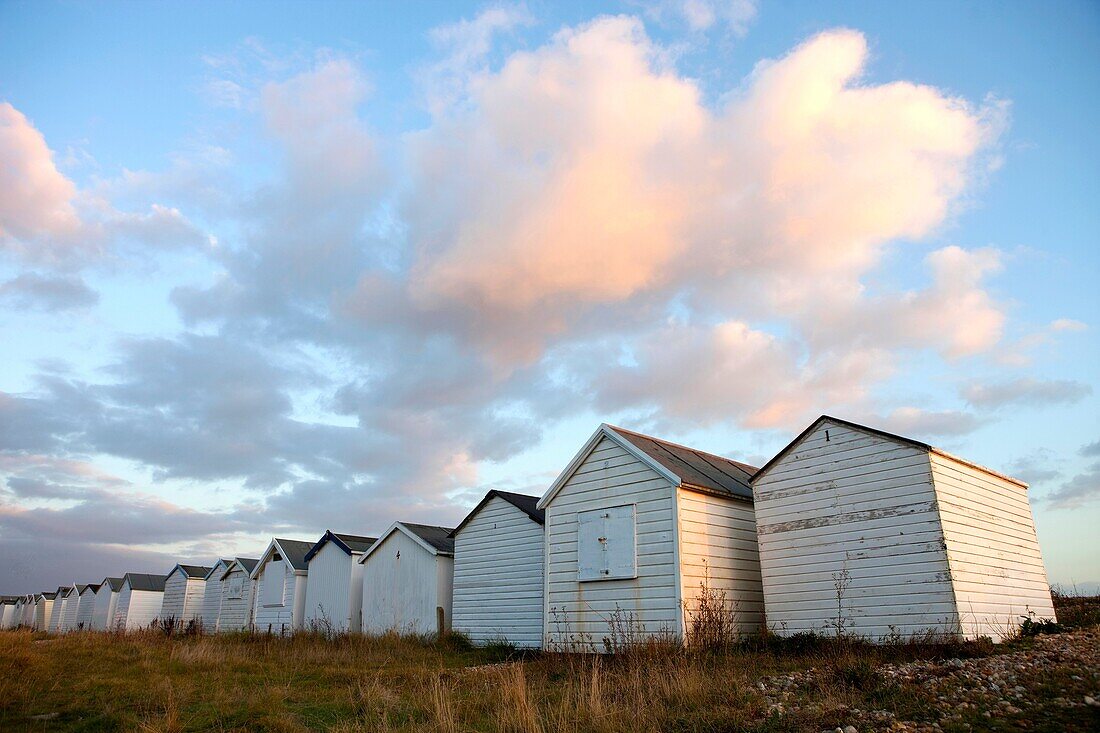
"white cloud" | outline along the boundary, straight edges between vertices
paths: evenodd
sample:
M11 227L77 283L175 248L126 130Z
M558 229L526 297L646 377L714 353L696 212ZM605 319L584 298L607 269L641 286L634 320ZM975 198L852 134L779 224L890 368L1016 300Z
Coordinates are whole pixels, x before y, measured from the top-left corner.
M754 0L660 0L647 5L646 12L647 16L661 22L675 21L684 23L690 31L697 32L708 31L720 25L735 37L740 38L746 35L750 26L758 14L758 3Z
M635 364L628 366L607 366L605 360L574 358L574 363L591 365L590 372L579 375L596 396L597 406L603 411L616 412L644 407L681 425L739 424L751 428L798 427L813 417L836 406L859 404L867 397L867 387L887 377L892 371L892 361L885 352L855 350L842 355L825 353L806 358L793 343L733 320L708 328L674 323L659 329L632 345Z
M441 57L418 72L429 109L437 113L455 105L463 105L471 84L475 83L478 76L488 71L488 60L497 39L518 29L534 24L534 18L523 4L500 4L483 10L473 18L435 27L429 31L428 38Z

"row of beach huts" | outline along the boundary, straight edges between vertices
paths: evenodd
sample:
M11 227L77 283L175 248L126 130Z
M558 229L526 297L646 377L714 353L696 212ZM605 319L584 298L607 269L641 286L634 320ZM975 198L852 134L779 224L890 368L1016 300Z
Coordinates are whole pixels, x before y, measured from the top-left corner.
M844 633L876 638L934 634L1002 639L1026 617L1055 618L1025 484L912 439L824 415L760 468L609 425L601 425L541 497L491 490L456 528L396 522L377 538L328 531L316 541L274 538L258 558L226 557L208 566L177 564L166 576L132 573L26 596L3 597L1 625L59 632L78 630L133 630L156 624L198 625L208 632L250 631L282 634L304 629L326 632L435 634L455 629L479 644L499 642L526 648L602 648L609 633L690 637L702 603L717 604L741 633Z

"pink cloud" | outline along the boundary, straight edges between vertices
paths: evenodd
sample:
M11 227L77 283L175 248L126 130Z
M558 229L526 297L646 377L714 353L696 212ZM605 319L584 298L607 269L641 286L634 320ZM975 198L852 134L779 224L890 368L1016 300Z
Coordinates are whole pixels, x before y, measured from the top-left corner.
M8 103L2 102L0 106L0 192L0 246L29 260L49 261L62 254L61 250L81 246L75 236L81 226L74 205L76 186L58 170L44 137L23 114Z
M862 297L861 279L874 269L886 243L928 236L950 215L999 129L1000 107L978 108L930 87L901 82L869 86L860 81L869 56L863 35L846 29L821 33L779 59L760 63L741 91L716 110L706 105L696 82L668 68L663 50L650 41L637 19L615 16L559 32L548 46L511 55L498 72L484 72L470 86L470 97L413 138L413 185L405 207L416 255L408 286L411 307L424 311L465 312L474 338L483 339L496 359L529 360L592 313L666 300L689 288L695 306L742 315L793 316L816 307L822 296ZM965 305L984 320L949 348L960 355L985 348L1000 328L993 303L976 295Z
M141 248L206 246L210 240L176 208L153 203L143 212L120 211L98 191L80 189L57 169L44 137L23 114L8 103L0 103L0 251L6 251L24 262L60 268L78 267L106 254L113 248L135 244Z

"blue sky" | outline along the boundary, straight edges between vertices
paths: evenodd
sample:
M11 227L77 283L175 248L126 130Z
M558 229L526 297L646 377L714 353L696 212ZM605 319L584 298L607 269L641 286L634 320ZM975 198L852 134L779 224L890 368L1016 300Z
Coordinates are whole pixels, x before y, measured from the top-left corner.
M827 412L907 434L1028 481L1050 580L1067 585L1100 582L1100 423L1098 419L1100 179L1100 13L1094 4L668 2L649 3L405 4L0 3L0 543L6 558L0 586L12 593L262 548L265 536L379 531L395 519L452 523L490 486L540 493L600 421L613 422L743 460L763 462L818 414ZM44 532L59 541L45 556L30 549Z

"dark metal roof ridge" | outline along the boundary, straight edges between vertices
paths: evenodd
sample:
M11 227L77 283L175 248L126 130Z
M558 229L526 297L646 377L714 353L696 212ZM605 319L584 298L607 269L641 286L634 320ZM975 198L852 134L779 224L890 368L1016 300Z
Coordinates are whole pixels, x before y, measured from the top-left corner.
M524 513L533 521L541 525L545 525L545 511L536 507L540 497L492 489L491 488L482 499L451 532L450 537L454 538L461 529L493 498L500 498ZM524 505L529 503L529 507Z

